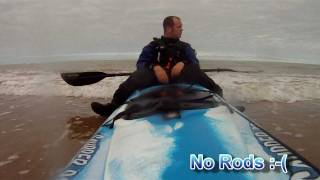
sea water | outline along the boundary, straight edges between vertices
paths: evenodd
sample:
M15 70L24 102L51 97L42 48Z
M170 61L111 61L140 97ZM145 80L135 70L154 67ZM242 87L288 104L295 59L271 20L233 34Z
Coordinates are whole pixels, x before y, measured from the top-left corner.
M320 95L320 65L314 65L291 64L281 63L235 62L223 61L205 61L200 65L204 68L230 68L240 71L253 71L253 73L231 72L211 72L207 74L218 84L222 87L226 99L232 101L250 102L267 101L283 102L290 103L298 101L319 99ZM97 83L90 85L77 87L71 86L65 83L60 76L60 72L89 71L95 71L100 70L108 73L123 72L132 72L135 68L135 61L114 61L96 62L92 62L44 64L40 65L39 64L2 66L0 73L0 94L9 95L30 95L53 96L66 96L110 99L117 88L128 77L115 77L107 78Z

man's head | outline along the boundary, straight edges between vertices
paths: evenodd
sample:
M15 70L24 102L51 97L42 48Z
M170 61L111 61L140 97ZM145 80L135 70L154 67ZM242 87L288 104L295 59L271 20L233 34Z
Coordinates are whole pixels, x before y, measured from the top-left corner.
M181 36L183 30L182 27L182 23L179 17L175 16L169 16L165 18L163 22L164 36L164 37L173 38L179 39Z

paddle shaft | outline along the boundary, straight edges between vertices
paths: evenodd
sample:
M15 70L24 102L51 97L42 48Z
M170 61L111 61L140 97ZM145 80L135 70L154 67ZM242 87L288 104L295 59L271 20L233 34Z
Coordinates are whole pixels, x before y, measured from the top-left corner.
M75 86L80 86L93 84L100 81L105 78L108 77L127 76L131 75L132 73L133 72L117 73L113 73L95 72L76 72L72 73L62 73L61 75L62 79L70 85ZM231 69L223 68L217 68L215 69L202 69L203 72L231 72L250 73L257 73L262 71L240 71Z

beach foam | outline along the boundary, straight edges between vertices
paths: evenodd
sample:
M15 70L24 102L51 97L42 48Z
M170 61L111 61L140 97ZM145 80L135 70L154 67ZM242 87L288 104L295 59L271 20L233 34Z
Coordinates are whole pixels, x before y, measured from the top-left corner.
M319 99L320 95L320 75L300 74L296 74L260 73L249 74L241 73L237 73L224 72L220 73L209 73L209 76L224 89L224 94L227 100L237 101L254 102L263 100L281 102L286 102L291 103L297 101ZM52 96L92 97L99 98L111 98L113 94L121 82L122 82L128 77L120 77L106 78L98 83L87 86L82 86L74 87L67 84L62 80L59 73L47 71L23 70L9 70L0 73L0 94L7 95L29 95Z
M254 102L264 100L268 101L283 102L291 103L297 101L319 99L320 95L320 80L319 82L320 76L318 75L312 75L290 74L268 74L264 73L258 74L230 73L216 73L210 77L221 85L224 90L225 97L230 100L237 101Z

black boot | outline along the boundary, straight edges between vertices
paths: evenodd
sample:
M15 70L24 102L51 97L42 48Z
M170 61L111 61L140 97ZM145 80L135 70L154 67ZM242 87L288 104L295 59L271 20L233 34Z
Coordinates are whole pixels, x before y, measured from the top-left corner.
M97 102L92 102L91 105L92 110L97 114L98 114L103 117L107 117L112 114L114 110L116 110L119 106L113 103L102 104Z

